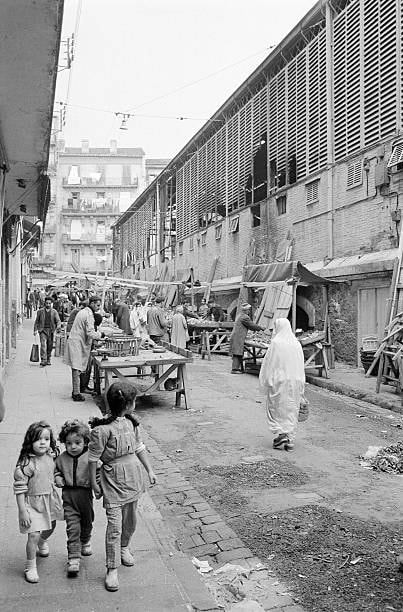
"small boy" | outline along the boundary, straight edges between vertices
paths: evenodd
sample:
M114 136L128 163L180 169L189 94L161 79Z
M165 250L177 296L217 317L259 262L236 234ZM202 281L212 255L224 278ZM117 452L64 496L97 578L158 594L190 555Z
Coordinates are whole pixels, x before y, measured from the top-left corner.
M65 452L58 456L55 463L55 480L56 486L62 488L62 494L64 513L66 524L68 557L67 572L68 577L74 577L78 575L80 568L80 555L87 556L92 554L90 539L94 517L93 504L93 496L89 477L88 458L88 445L90 437L89 427L84 423L78 420L71 420L64 423L59 434L59 439L65 446Z

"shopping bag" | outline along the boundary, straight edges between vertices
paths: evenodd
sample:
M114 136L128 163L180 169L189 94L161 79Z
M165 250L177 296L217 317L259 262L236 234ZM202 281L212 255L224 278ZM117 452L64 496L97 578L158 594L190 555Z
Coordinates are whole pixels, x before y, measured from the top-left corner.
M30 361L33 362L39 362L39 345L34 343L32 346L30 356Z
M309 416L309 401L303 396L301 397L298 417L298 421L301 422L307 421Z

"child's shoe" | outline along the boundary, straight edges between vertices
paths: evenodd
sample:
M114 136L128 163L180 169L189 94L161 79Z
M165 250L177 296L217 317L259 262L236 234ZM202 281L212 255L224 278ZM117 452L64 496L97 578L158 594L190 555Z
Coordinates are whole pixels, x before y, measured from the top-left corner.
M38 572L37 574L36 560L34 559L32 560L28 560L26 561L25 572L25 578L27 582L32 583L38 583L39 579Z
M105 578L105 586L106 590L111 591L113 592L118 590L119 588L118 574L117 569L108 569Z
M67 575L70 577L75 577L79 574L80 568L80 559L76 558L72 559L68 559L67 569Z
M286 433L282 433L284 434L279 434L273 441L273 448L278 450L282 450L289 441L288 436Z
M92 554L92 550L91 543L89 542L85 543L82 543L81 548L81 552L82 556L91 556Z
M38 552L39 556L44 557L48 557L49 555L49 546L46 540L39 539L38 546Z
M121 550L121 561L123 565L128 566L132 566L136 563L134 557L128 547L122 547Z

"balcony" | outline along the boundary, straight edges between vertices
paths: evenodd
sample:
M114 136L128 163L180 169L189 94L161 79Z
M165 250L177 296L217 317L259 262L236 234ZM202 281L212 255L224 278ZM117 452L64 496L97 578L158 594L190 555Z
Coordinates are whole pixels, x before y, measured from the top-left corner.
M139 180L138 177L129 178L129 177L114 178L108 179L103 176L97 181L91 178L83 177L79 178L79 183L69 183L67 177L62 178L62 186L74 190L81 188L110 188L115 189L125 187L131 187L137 189L139 184Z
M68 198L67 203L69 205L62 207L62 214L67 215L76 216L81 215L85 216L104 215L113 215L120 216L119 203L119 198Z
M32 259L32 265L39 266L53 266L55 263L55 256L51 255L44 255L46 256L34 257Z
M66 233L62 234L62 243L71 245L76 244L112 244L112 232L108 230L105 234L83 233L81 234L80 238L72 238L70 233Z

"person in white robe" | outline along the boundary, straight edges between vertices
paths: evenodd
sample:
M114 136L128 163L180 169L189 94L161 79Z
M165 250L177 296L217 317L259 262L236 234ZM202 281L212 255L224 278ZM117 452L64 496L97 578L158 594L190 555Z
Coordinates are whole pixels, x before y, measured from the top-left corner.
M302 348L292 331L290 323L286 318L280 318L276 320L272 340L262 363L259 378L262 390L267 394L266 411L270 429L274 435L273 448L277 449L292 450L294 446L294 442L301 399L303 398L305 382L304 357Z

